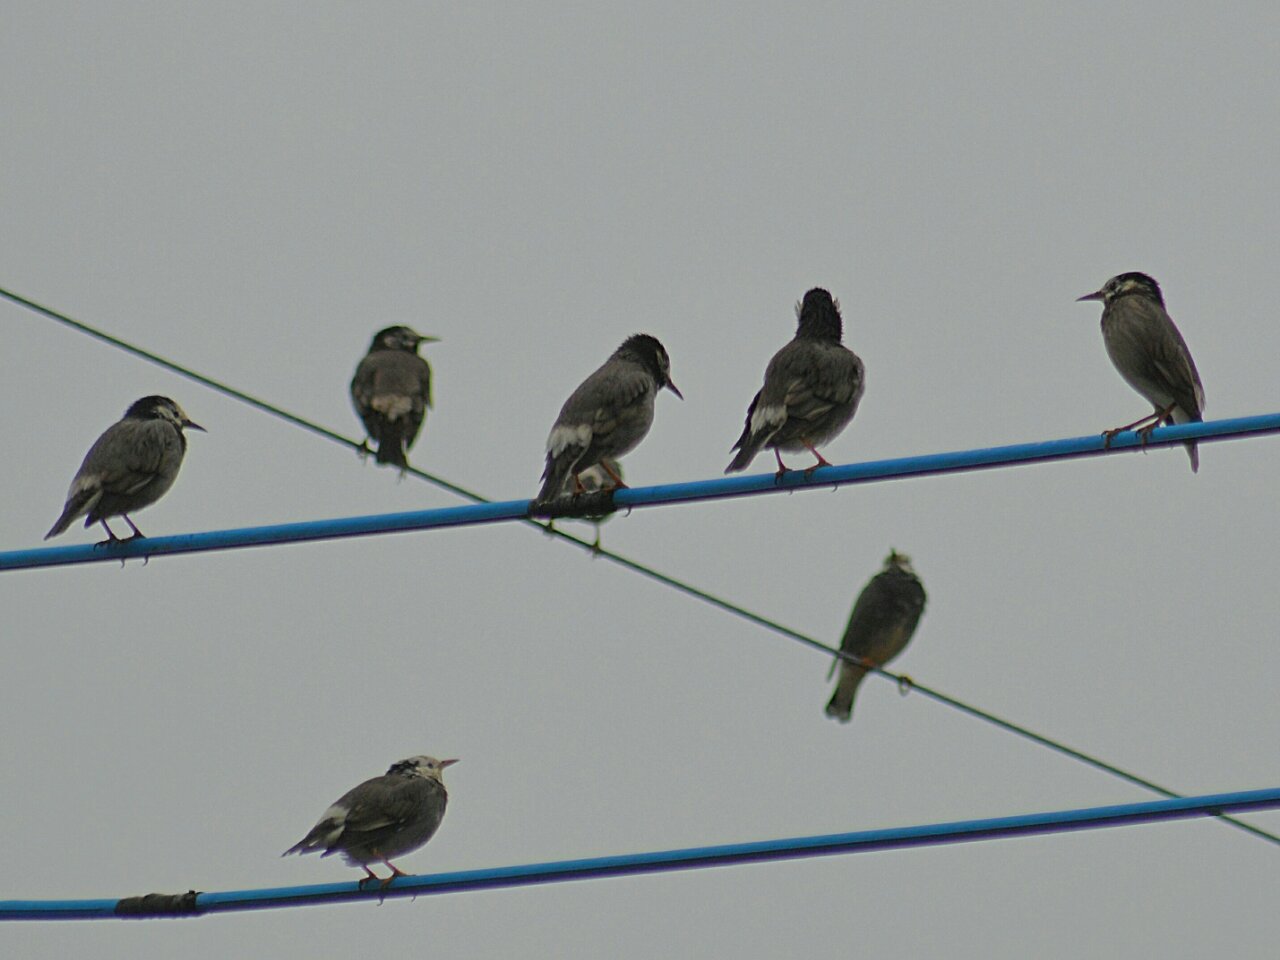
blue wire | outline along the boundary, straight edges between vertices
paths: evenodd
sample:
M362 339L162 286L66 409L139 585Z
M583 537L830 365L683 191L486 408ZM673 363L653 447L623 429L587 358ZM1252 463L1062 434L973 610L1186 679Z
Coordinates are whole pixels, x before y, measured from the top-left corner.
M172 899L184 899L183 909L151 912L117 909L122 902L114 899L40 901L30 900L0 901L0 920L44 920L103 919L117 917L191 916L212 912L230 912L362 899L437 894L728 865L1054 833L1216 815L1224 812L1280 808L1280 789L1275 788L955 822L540 863L397 878L383 890L375 884L352 882L180 895Z
M119 543L29 549L0 553L0 571L36 568L329 539L527 519L531 502L517 500L411 512L332 519L140 539ZM616 490L613 501L621 509L765 494L1080 457L1108 452L1100 434L1081 437L925 455L820 468L809 475L797 469L777 478L771 473ZM1148 446L1165 446L1193 439L1210 440L1280 433L1280 413L1158 428L1151 435ZM1144 446L1136 433L1131 431L1115 437L1109 447L1114 452Z

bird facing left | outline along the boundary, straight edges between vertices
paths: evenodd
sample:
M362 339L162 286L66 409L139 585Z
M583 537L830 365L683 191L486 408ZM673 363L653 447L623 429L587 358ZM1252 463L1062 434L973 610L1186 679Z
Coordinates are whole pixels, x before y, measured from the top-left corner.
M367 880L377 880L384 888L396 877L406 875L389 860L420 848L435 834L444 816L447 803L447 792L442 779L443 769L459 761L455 759L438 760L430 756L418 755L392 764L386 774L367 780L350 790L330 806L306 836L282 855L320 852L322 857L340 852L348 864L364 869ZM369 867L370 863L384 863L392 872L386 879L379 878Z
M439 341L436 337L421 335L406 326L387 327L375 335L366 355L359 364L350 385L351 398L369 437L377 444L375 462L396 465L402 470L408 469L407 451L414 443L422 427L427 411L432 405L430 365L417 352L420 344Z
M106 523L108 518L121 516L133 531L132 539L144 536L128 515L156 502L169 490L178 474L187 446L184 429L205 430L190 419L176 402L166 397L153 395L141 398L130 406L122 419L108 428L90 448L71 484L62 514L45 536L46 540L65 532L78 517L85 516L85 528L99 522L109 535L106 543L120 540Z
M1187 345L1168 312L1158 283L1149 274L1130 272L1111 277L1099 291L1079 297L1077 301L1099 301L1104 304L1101 325L1105 348L1113 364L1126 382L1153 406L1153 413L1123 426L1103 431L1107 440L1122 432L1139 427L1139 434L1144 444L1153 429L1163 423L1180 424L1202 422L1205 403L1204 389ZM1193 473L1198 470L1199 460L1196 442L1185 443Z

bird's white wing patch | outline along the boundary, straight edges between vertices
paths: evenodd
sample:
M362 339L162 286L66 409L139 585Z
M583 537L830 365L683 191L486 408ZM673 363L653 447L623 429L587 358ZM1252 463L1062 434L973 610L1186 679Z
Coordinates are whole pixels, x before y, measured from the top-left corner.
M99 496L101 495L104 476L100 473L78 475L74 479L69 490L67 497L68 501L84 493L95 493Z
M406 416L412 411L413 403L412 398L404 395L387 394L375 396L369 406L388 419L393 421L401 417Z
M773 433L785 423L787 418L787 409L785 405L774 405L770 406L758 406L752 413L750 428L752 436L756 436L766 433Z
M562 425L554 426L548 438L546 448L549 455L553 457L558 457L567 449L571 447L579 447L584 448L589 445L592 437L592 429L588 424L568 425Z

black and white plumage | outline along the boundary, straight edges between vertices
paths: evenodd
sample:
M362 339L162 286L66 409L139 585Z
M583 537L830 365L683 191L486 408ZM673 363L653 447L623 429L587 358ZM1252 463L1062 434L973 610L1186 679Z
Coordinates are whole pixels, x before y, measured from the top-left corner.
M892 550L885 562L884 569L870 580L856 600L841 642L841 651L882 667L903 651L914 634L926 602L926 594L907 557ZM824 712L844 724L851 719L856 691L869 668L839 659L832 668L839 671L836 689Z
M835 438L851 422L864 391L865 379L863 362L841 343L843 326L838 302L824 288L810 289L797 307L798 327L794 339L774 355L765 371L764 384L749 404L743 433L731 449L739 451L724 472L744 471L762 448L774 449L780 477L786 469L779 452L809 450L818 460L807 472L829 464L815 448Z
M664 386L683 400L682 394L671 380L669 358L663 344L648 334L637 334L627 338L600 368L590 375L573 393L562 407L547 440L543 484L535 502L546 503L561 495L562 491L581 492L578 478L583 472L607 459L621 457L633 450L648 433L653 422L656 393ZM610 478L615 489L626 485L617 476Z
M329 807L306 836L282 855L320 852L322 857L340 852L348 864L363 868L369 879L380 880L384 886L395 877L405 875L389 860L420 848L435 834L444 816L447 803L447 792L442 779L443 769L459 761L455 759L439 760L429 756L419 755L392 764L386 774L367 780L350 790ZM383 881L369 867L369 863L384 863L392 874Z
M596 464L579 473L576 481L582 489L580 493L588 495L614 487L615 479L625 481L622 465L618 459L606 457ZM595 527L595 539L591 549L598 554L601 548L601 527L613 514L606 513L598 516L588 515L581 517ZM570 496L574 494L573 486L574 478L566 478L566 486L561 495Z
M63 512L43 539L48 539L65 532L76 519L85 516L85 528L99 522L107 532L109 541L120 540L106 523L108 518L121 515L133 531L133 537L143 536L128 515L152 504L169 490L177 476L188 444L183 429L205 430L191 421L179 405L167 397L153 395L139 399L130 406L122 419L108 428L91 446L70 486Z
M1143 436L1162 423L1179 424L1202 421L1205 399L1199 375L1186 343L1167 311L1159 285L1148 275L1136 271L1112 277L1099 291L1077 298L1081 301L1102 301L1104 305L1101 321L1104 344L1111 360L1125 381L1153 405L1154 413L1124 426L1104 432L1109 438L1120 432L1144 425ZM1193 441L1186 444L1193 472L1198 471L1198 445Z
M422 343L438 342L438 338L421 335L406 326L393 326L380 331L375 335L367 353L358 366L350 386L352 400L370 438L377 444L375 461L408 468L407 451L414 443L423 424L427 410L432 407L431 386L431 370L426 360L416 353Z

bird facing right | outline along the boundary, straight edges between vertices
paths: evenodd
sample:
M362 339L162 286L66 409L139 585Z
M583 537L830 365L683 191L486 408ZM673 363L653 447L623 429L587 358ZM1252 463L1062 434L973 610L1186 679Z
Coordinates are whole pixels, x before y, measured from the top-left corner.
M329 807L307 835L283 854L321 852L321 857L340 852L349 865L363 868L368 879L377 880L385 887L396 877L406 875L389 860L419 848L431 839L442 821L447 803L447 792L442 780L443 769L459 761L455 759L439 760L429 756L419 755L392 764L384 775L367 780L350 790ZM377 862L385 864L392 872L385 880L377 876L367 865Z
M377 443L376 462L395 465L407 470L407 451L413 444L432 405L430 366L416 351L422 343L438 342L438 338L418 334L409 327L400 325L383 329L375 335L367 353L358 366L350 386L352 400L370 438Z
M99 522L108 534L108 542L120 540L106 522L109 517L122 516L133 531L132 539L144 536L128 515L156 502L169 490L177 476L185 455L187 443L183 429L205 430L190 419L176 402L166 397L153 395L139 399L128 408L123 418L103 432L88 451L70 486L62 514L45 536L46 540L65 532L77 517L85 516L85 528Z
M598 463L608 472L606 461L622 457L635 448L648 433L653 422L656 393L664 387L683 400L683 395L671 380L669 355L661 343L651 335L637 334L627 338L604 364L583 381L563 405L547 439L543 484L534 503L547 503L561 496L563 491L582 492L581 474ZM625 486L620 476L611 476L612 490Z
M870 580L857 598L841 642L841 651L882 667L903 651L914 634L926 602L925 591L907 556L892 550L884 563L884 569ZM825 712L843 723L850 722L857 689L869 668L844 660L838 660L832 667L839 670L837 686Z
M1080 297L1078 301L1100 301L1104 303L1101 325L1106 350L1114 365L1126 382L1153 405L1154 413L1124 426L1104 432L1108 439L1116 434L1150 422L1142 432L1144 439L1160 423L1182 424L1202 421L1205 399L1199 375L1186 344L1166 309L1160 287L1154 279L1143 273L1131 272L1112 277L1099 291ZM1185 443L1194 473L1199 463L1196 442Z
M779 452L809 450L818 460L806 473L829 464L815 448L835 438L852 420L866 385L862 360L842 344L843 324L838 302L824 288L809 289L796 309L798 326L794 339L775 354L765 372L764 383L748 407L744 430L732 449L739 451L724 473L745 470L763 447L774 449L780 479L786 470Z

